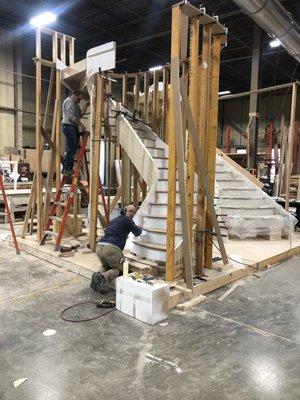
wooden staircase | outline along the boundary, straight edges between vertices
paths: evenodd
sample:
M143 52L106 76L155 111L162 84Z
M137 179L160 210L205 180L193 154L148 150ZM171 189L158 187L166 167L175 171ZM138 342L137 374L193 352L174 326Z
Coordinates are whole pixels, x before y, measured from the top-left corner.
M166 258L167 200L168 192L168 146L146 125L141 122L132 120L132 114L119 103L111 100L110 105L113 111L117 109L128 115L119 114L117 118L116 133L122 146L141 175L148 185L149 193L135 216L135 220L143 229L143 234L139 237L130 239L127 246L136 255L153 260L164 262ZM216 162L215 205L219 214L223 215L221 224L227 231L230 236L237 236L241 238L249 237L266 236L272 238L284 235L293 227L293 222L289 214L285 211L262 190L260 182L225 158L222 153L218 151ZM180 208L179 203L179 191L176 195L175 244L175 258L180 257L182 240ZM222 234L226 234L224 228ZM111 124L115 124L112 119Z

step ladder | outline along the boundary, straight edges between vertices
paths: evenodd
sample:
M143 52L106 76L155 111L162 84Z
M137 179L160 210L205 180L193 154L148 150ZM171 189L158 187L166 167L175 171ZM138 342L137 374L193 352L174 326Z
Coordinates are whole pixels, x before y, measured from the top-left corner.
M5 191L3 177L3 176L0 170L0 188L2 195L4 203L5 208L5 212L1 212L0 215L4 215L7 219L9 224L13 240L16 252L16 254L20 254L20 252L18 244L16 237L12 219L11 215L11 211L8 202L7 197Z
M80 171L83 159L84 159L89 133L85 132L82 137L81 144L77 152L75 167L73 171L72 179L70 188L69 188L66 202L62 201L62 193L68 177L64 174L62 177L59 188L56 193L52 207L50 209L48 220L44 228L44 235L40 243L43 246L48 236L55 236L55 250L59 252L61 241L63 236L69 213L70 209L74 202L74 196L78 188L78 184L80 177ZM59 227L58 232L51 231L50 228L54 221L59 221ZM61 217L56 215L59 206L63 207L64 209Z

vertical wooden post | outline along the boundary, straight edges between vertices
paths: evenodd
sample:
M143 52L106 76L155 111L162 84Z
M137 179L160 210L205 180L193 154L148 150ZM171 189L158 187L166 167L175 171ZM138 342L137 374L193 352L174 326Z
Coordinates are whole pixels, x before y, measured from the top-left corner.
M55 137L55 146L56 150L55 155L55 173L56 191L58 191L60 186L61 174L61 71L58 69L56 69L56 90L57 112L56 124ZM56 41L56 57L58 57L58 40L57 33L55 33L54 43ZM60 216L61 210L59 206L55 215ZM62 54L62 44L60 38L61 48L61 56ZM59 226L59 224L57 221L56 228L57 230ZM56 62L57 58L53 61Z
M125 74L122 79L122 103L126 108L127 104L127 75Z
M158 134L158 99L159 93L158 89L159 81L159 71L153 71L153 87L152 106L152 130Z
M199 119L199 128L201 152L202 152L204 165L206 165L206 148L208 124L209 102L209 88L210 66L210 53L212 29L211 25L205 25L203 29L202 56L201 69L201 87L200 96ZM198 179L197 210L196 229L197 231L195 237L195 247L196 257L195 272L199 275L203 275L204 261L204 241L205 219L205 212L206 206L205 195L201 187L200 179Z
M169 68L164 66L163 71L163 93L162 114L162 124L161 128L162 130L162 134L161 136L163 141L166 141L166 134L168 121L167 120L168 99L169 84L170 72Z
M209 104L208 129L206 153L206 168L209 194L212 199L214 198L215 178L216 150L218 119L218 97L219 83L220 63L221 41L221 36L214 36L211 48L211 64L210 75L209 98ZM208 232L205 236L205 265L208 269L212 267L212 259L213 237L211 233L213 232L213 222L209 213L207 211L206 216L206 220L205 231Z
M41 156L41 150L40 152L41 144L41 60L41 31L39 27L36 30L36 117L35 121L36 125L36 155L37 159L36 182L36 196L37 218L37 239L39 242L42 238L43 232L42 205L42 185Z
M193 290L193 276L192 261L191 232L189 225L186 193L185 180L184 149L184 137L182 129L182 114L180 98L180 89L179 72L180 66L178 57L171 59L171 82L173 94L173 102L171 105L175 118L176 152L178 168L178 180L180 204L182 233L183 241L182 245L183 249L183 259L184 263L186 284L189 289Z
M294 83L292 89L291 111L290 118L290 122L288 140L288 148L285 168L286 170L286 193L285 210L287 211L289 210L290 192L291 175L292 167L292 158L293 146L294 128L296 112L297 90L297 85L298 84Z
M169 112L169 120L168 143L169 148L168 171L168 187L167 230L166 257L166 281L174 281L175 251L174 253L175 245L175 221L176 199L176 159L175 136L175 119L173 107L169 107L168 114ZM181 10L179 5L172 6L172 17L171 40L171 59L177 56L180 61L181 37ZM173 91L171 86L170 95L170 104L173 104Z
M95 251L96 246L97 232L98 199L99 193L99 172L100 158L101 136L102 121L104 109L104 84L103 79L98 74L96 84L96 96L95 119L95 125L93 134L91 138L91 158L92 168L91 172L90 193L90 220L89 231L90 247L92 251Z
M140 84L140 75L137 73L135 77L135 82L134 99L134 108L135 110L139 110L139 102Z
M199 52L199 18L198 17L191 19L190 28L190 57L189 72L190 76L189 85L189 95L190 103L194 119L197 120L198 110L198 90L199 68L198 64ZM192 222L193 220L194 198L195 164L195 153L192 140L189 133L187 144L187 174L186 178L187 200L188 217L190 229L190 235L192 239L193 226Z
M130 203L131 197L131 185L130 164L130 159L124 150L122 148L122 197L121 202L122 206L124 206ZM127 76L126 73L123 77L122 82L122 103L126 108L127 104Z
M62 36L60 39L61 48L60 49L60 58L63 63L66 64L66 37L67 36L63 35Z
M144 119L147 124L149 121L149 73L145 72L147 73L144 73L144 111L143 109L144 115Z
M69 65L71 66L73 65L75 61L74 56L75 58L75 38L71 38L71 40L69 42Z

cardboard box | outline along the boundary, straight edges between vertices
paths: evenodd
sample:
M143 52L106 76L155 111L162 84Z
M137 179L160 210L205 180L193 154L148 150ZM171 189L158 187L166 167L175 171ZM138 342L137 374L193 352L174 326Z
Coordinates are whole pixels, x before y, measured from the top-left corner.
M153 286L143 281L133 280L131 274L126 277L122 276L116 279L116 309L139 320L148 324L153 325L168 318L169 298L170 287L166 282L159 280L152 280Z
M26 162L29 162L30 164L30 168L31 172L34 172L36 168L37 164L36 159L36 149L26 149ZM43 150L42 165L42 173L46 173L48 170L48 163L50 159L50 150Z

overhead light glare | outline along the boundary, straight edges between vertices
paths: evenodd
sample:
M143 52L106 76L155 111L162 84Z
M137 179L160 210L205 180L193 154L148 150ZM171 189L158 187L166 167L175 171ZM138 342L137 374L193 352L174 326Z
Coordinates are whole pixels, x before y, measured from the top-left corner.
M157 66L149 68L150 73L151 72L155 71L160 70L164 67L161 66Z
M272 48L276 48L280 46L281 46L281 42L277 39L273 40L269 42L269 46Z
M227 90L223 91L218 92L218 95L226 95L231 93L231 91Z
M38 27L44 26L54 22L56 19L56 15L50 12L45 12L41 14L35 17L34 17L30 20L30 24L33 26Z

